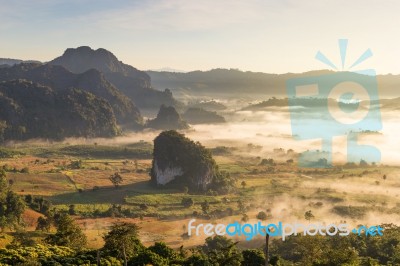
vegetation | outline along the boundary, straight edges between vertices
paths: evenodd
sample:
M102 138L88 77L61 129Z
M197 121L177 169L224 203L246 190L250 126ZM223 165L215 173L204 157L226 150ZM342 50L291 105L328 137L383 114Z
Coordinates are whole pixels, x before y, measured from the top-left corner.
M184 121L176 110L173 106L169 106L161 105L161 106L158 113L156 118L150 120L146 123L146 127L157 129L166 130L185 129L189 128L189 125Z
M117 223L112 226L106 236L104 246L98 251L80 247L75 249L69 247L38 244L27 245L0 249L0 262L4 265L14 265L18 263L26 263L23 265L52 265L56 264L67 265L84 265L95 264L99 261L103 265L210 265L223 265L252 266L265 265L265 256L262 250L262 246L258 249L240 249L237 242L223 236L208 237L203 245L194 248L189 252L183 248L176 250L171 248L163 242L156 242L146 248L137 237L138 228L135 224L123 223ZM275 238L270 245L269 265L329 265L398 265L400 261L399 253L400 245L400 228L391 224L384 224L385 234L381 237L375 237L353 234L345 237L339 236L292 236L283 241Z
M235 151L214 156L213 160L233 178L241 181L225 194L210 187L202 193L195 193L182 186L171 185L159 190L149 185L149 172L151 165L148 155L130 157L134 151L144 149L148 152L152 146L143 142L111 146L95 145L80 145L24 146L8 148L11 156L2 159L1 172L5 178L4 183L25 205L20 222L9 223L0 237L0 263L12 265L18 264L43 265L81 265L96 264L99 258L101 265L213 265L265 265L263 238L250 242L237 239L212 238L199 246L199 239L187 236L186 220L194 218L217 223L232 220L253 223L255 219L272 219L285 215L304 222L322 219L327 213L336 219L347 219L351 222L363 222L371 213L367 206L374 206L374 213L395 217L399 211L397 195L385 192L399 186L398 180L390 177L397 175L397 168L368 165L364 167L357 165L351 168L339 167L328 169L297 169L295 164L287 164L288 155L267 155L263 157L273 159L273 164L260 165L262 158L236 157ZM281 241L277 239L270 242L269 265L311 265L315 262L325 265L398 265L398 227L385 225L384 237L368 237L353 235L337 239L333 237L310 237L298 236ZM110 182L109 177L119 172L125 181L116 190ZM376 189L376 180L381 180L380 188L373 197L361 190ZM125 248L125 256L122 243L134 243L134 248ZM363 176L363 188L358 188L358 177ZM132 235L129 239L118 239L122 235ZM125 147L133 152L124 156ZM126 233L134 222L132 233ZM341 190L337 187L345 185L347 189ZM107 158L107 150L112 154ZM389 177L383 181L383 175Z
M151 173L151 180L154 185L159 185L157 177L159 171L163 171L167 168L173 168L182 169L182 173L176 176L172 183L181 188L188 187L190 192L204 192L208 190L212 190L221 193L228 193L235 183L229 174L219 171L218 167L209 150L208 150L198 142L196 143L187 138L183 135L175 131L163 131L154 141L154 146L153 159Z
M25 208L25 204L23 199L18 195L12 191L11 191L9 183L6 178L6 172L2 169L0 172L0 227L2 231L6 228L17 228L22 225L22 220L21 218Z
M34 138L57 139L62 139L68 137L111 137L119 134L116 119L109 103L102 99L92 94L82 90L76 89L69 89L59 92L38 84L23 80L17 80L0 83L0 102L3 109L0 112L0 140L25 140Z
M182 116L188 123L193 124L207 124L220 123L224 123L226 122L224 118L216 113L216 112L209 111L199 108L188 108Z
M116 188L118 188L123 181L123 179L121 175L117 172L113 174L109 177L109 178L112 183L115 187Z

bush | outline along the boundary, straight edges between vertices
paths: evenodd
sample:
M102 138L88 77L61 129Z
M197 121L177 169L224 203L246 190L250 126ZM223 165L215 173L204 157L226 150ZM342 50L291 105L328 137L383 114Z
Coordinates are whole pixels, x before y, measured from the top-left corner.
M182 205L186 208L188 208L194 205L194 202L192 198L183 198L181 202Z
M262 220L263 220L263 221L267 219L267 214L263 211L262 211L258 213L256 217L257 219Z

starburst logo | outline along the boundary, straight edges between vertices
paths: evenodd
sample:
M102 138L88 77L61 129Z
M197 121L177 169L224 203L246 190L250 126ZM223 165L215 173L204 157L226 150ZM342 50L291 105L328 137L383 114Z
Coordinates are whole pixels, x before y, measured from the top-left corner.
M382 127L379 107L377 83L374 69L352 70L372 56L372 51L368 49L362 53L354 62L346 63L348 39L338 40L341 63L339 68L321 52L317 51L316 59L335 70L334 74L289 79L286 83L291 121L292 135L297 140L317 140L321 142L321 148L314 150L310 149L299 156L299 167L328 167L332 165L334 150L336 137L345 137L347 149L344 155L344 162L358 162L362 160L376 163L380 161L380 152L376 147L359 143L359 137L364 132L379 131Z
M369 58L373 56L373 52L369 48L360 55L356 61L352 63L349 67L345 68L346 60L348 43L348 39L339 39L338 42L339 49L340 53L341 63L341 68L338 67L322 53L323 52L318 51L315 57L318 60L328 66L337 71L350 71L361 74L369 74L364 72L367 70L359 70L353 71L352 69L368 59Z

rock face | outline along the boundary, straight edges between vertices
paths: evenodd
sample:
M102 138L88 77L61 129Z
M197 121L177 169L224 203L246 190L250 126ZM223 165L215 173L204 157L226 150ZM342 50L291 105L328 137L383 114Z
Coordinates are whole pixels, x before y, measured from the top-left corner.
M148 121L146 126L150 128L166 130L179 129L185 129L189 128L188 124L184 121L183 121L178 113L175 109L175 107L162 105L155 119Z
M52 65L60 65L72 72L77 74L85 72L91 69L95 69L103 73L106 79L131 99L138 107L145 108L157 108L162 104L177 106L182 105L173 98L171 93L167 91L159 91L152 88L149 75L129 65L125 64L118 60L116 56L107 50L101 48L96 50L86 46L76 48L68 48L63 55L48 63Z
M195 143L178 132L172 130L162 132L154 141L154 146L153 159L151 173L151 181L156 186L173 185L181 188L185 186L191 191L206 191L216 179L218 174L218 168L209 151L199 143Z
M168 166L163 169L162 168L158 166L157 161L156 159L154 162L154 172L156 177L156 181L158 185L165 185L175 179L175 177L180 176L183 174L183 171L181 167L172 167Z
M145 88L150 88L150 77L144 72L140 71L129 65L125 64L118 60L116 56L107 50L102 48L95 50L87 46L82 46L75 49L73 48L68 48L63 55L51 61L50 64L55 65L61 65L70 71L77 74L85 72L91 69L96 69L107 75L110 73L118 73L124 76L133 78L136 80L137 84Z

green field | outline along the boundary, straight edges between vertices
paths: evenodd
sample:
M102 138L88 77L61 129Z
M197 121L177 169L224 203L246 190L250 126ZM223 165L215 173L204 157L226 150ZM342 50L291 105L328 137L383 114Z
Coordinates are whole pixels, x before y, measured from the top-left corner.
M400 180L397 179L400 169L396 167L374 166L346 168L336 167L332 169L299 169L292 163L279 162L272 166L260 164L261 158L240 155L233 153L215 156L219 169L230 173L236 180L236 192L225 195L189 194L179 190L170 188L156 188L150 185L149 171L151 166L151 156L152 144L140 142L120 146L82 145L70 146L63 144L8 148L1 151L2 157L0 165L7 169L7 178L12 181L12 189L22 195L31 195L35 197L42 197L52 203L52 208L66 211L74 204L75 217L88 236L92 247L100 247L102 242L101 236L112 222L123 219L140 224L142 237L145 243L150 243L156 239L161 239L172 246L177 247L181 241L180 237L188 220L194 217L201 220L209 220L213 222L222 222L240 220L246 215L249 220L255 220L259 211L267 212L269 220L305 221L305 212L311 210L315 220L330 222L344 220L357 224L370 222L370 218L376 215L381 215L383 223L389 219L396 221L399 217L400 200L399 196ZM117 171L123 176L123 183L117 188L112 185L108 177ZM185 239L185 246L200 244L203 239ZM190 206L182 206L182 200L190 198L194 203ZM209 204L205 212L202 207L205 201ZM35 222L31 222L30 231L34 230Z

